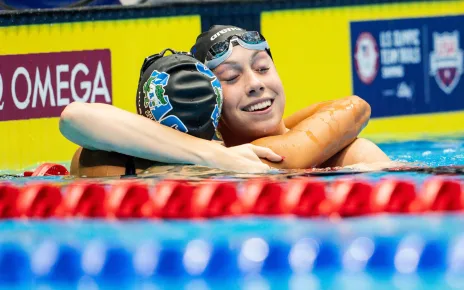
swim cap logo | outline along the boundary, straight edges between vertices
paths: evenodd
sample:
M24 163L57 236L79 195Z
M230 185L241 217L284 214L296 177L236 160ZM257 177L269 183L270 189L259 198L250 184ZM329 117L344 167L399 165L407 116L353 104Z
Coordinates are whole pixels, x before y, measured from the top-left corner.
M454 31L451 33L433 33L434 43L434 51L431 52L430 57L430 73L435 79L439 88L447 94L450 94L458 84L460 79L460 75L463 74L463 52L459 47L459 31Z
M243 29L235 27L229 27L231 28L227 28L223 29L216 33L212 36L211 36L210 40L213 41L222 34L224 34L231 31L240 31Z
M197 62L196 67L199 72L212 79L211 84L216 96L216 103L215 107L211 116L211 118L213 121L213 125L216 129L218 124L218 123L221 113L223 100L222 89L220 82L210 69L205 66L204 64Z
M166 86L169 78L169 75L165 73L161 73L154 71L149 78L145 83L143 87L143 91L145 95L144 101L145 103L145 107L149 106L150 108L155 107L159 107L168 103L167 95L165 99L164 92L165 94L164 86Z
M144 100L144 104L145 108L149 108L152 115L155 120L164 125L178 130L187 134L188 130L184 123L175 115L170 115L166 116L173 108L169 100L169 98L165 93L165 87L168 83L169 78L169 74L155 70L154 70L148 79L143 86Z

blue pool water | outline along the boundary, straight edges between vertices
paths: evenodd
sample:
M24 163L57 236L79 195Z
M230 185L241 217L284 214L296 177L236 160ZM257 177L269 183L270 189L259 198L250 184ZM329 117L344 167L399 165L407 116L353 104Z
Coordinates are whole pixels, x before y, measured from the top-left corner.
M432 167L443 166L464 166L464 137L460 138L453 138L452 137L439 139L398 142L393 141L391 142L378 143L379 147L394 161L403 162L408 165L415 166L428 166ZM407 172L392 173L382 172L371 173L349 176L353 178L361 178L375 181L381 178L388 177L399 177L414 181L419 184L431 175L421 173ZM6 170L0 170L0 180L7 180L16 184L21 185L30 182L42 181L64 183L72 182L74 180L67 177L56 176L25 178L13 178L10 176L2 176L2 174L21 174L21 172L13 172ZM219 171L214 178L222 179L222 177L231 178L230 172L224 173ZM322 175L318 177L331 181L341 176L326 176ZM69 168L70 163L64 162L62 164ZM163 177L158 175L152 177L158 179ZM457 176L458 179L463 179L463 176Z
M464 165L464 138L449 138L447 139L428 140L416 141L397 142L381 143L377 145L393 160L405 162L411 162L428 166L439 166Z
M194 221L177 221L145 220L119 221L91 220L2 221L0 235L0 285L7 289L221 289L464 289L464 214L431 214L425 215L372 216L337 220L330 219L267 218L249 217ZM380 147L394 160L426 166L464 165L464 138L443 140L381 143ZM381 178L390 177L412 180L419 186L431 174L417 173L378 173L352 175L348 177L376 181ZM5 178L19 186L29 182L43 181L66 183L72 181L61 177L25 178ZM322 177L329 181L341 176ZM454 177L463 180L462 176Z

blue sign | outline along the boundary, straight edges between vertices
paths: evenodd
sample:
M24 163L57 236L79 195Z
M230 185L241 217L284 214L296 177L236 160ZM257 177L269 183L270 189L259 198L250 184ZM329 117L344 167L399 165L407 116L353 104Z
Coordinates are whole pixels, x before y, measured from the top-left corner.
M353 22L350 24L351 38L351 49L353 93L363 98L372 106L372 117L378 117L460 110L464 109L463 49L464 45L464 16L447 16L441 17Z

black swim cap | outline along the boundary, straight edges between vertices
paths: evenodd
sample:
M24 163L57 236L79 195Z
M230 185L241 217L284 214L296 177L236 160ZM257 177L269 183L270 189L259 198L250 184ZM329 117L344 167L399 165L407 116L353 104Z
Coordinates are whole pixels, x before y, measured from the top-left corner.
M214 25L207 31L202 33L197 37L195 45L192 47L191 52L195 57L203 63L205 62L208 51L215 43L226 40L229 37L238 33L236 32L245 32L246 30L238 27L225 25Z
M212 140L215 133L222 106L222 89L219 81L210 70L196 59L190 53L178 52L168 49L172 54L164 56L166 49L158 54L146 58L141 70L141 74L138 87L136 104L138 114L145 116L162 124L203 139Z

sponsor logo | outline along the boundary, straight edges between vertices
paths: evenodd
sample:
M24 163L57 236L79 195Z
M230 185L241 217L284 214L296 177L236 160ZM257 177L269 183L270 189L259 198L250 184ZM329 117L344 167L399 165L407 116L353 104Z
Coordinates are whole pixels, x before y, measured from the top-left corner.
M241 31L242 29L234 27L230 27L232 28L226 28L222 30L221 30L213 35L214 36L211 36L210 40L213 41L218 37L223 34L226 34L227 32L234 31Z
M98 102L112 104L111 54L109 50L90 50L88 51L78 51L17 55L6 55L0 56L0 121L18 120L37 118L59 117L65 106L73 102L86 102L91 103Z

